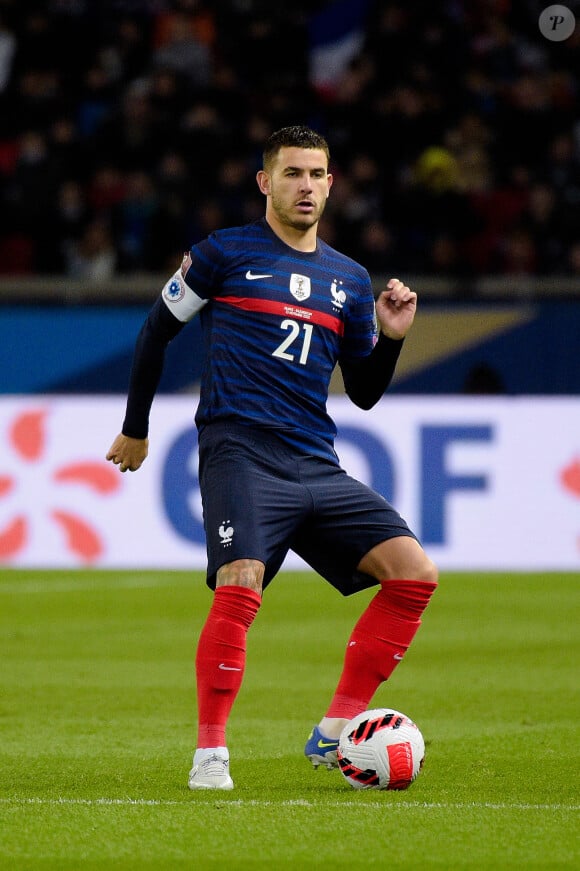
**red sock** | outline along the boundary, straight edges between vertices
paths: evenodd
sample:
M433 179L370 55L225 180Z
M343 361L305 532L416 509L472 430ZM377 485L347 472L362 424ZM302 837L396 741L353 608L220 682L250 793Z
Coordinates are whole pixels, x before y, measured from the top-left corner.
M367 708L378 686L388 678L403 657L420 625L421 617L437 585L433 582L414 580L391 580L381 582L381 588L360 617L348 641L342 674L326 716L350 719Z
M246 636L260 606L261 598L259 594L247 588L233 585L218 587L215 592L214 599L199 639L196 657L196 668L198 711L198 748L226 746L225 731L228 717L243 680L246 657Z

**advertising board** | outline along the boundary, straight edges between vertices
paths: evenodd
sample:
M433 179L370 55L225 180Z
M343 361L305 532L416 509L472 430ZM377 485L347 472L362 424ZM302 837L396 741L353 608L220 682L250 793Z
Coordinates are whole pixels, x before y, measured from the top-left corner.
M580 398L386 397L370 412L361 412L345 398L332 397L327 406L339 429L335 447L345 470L374 487L399 509L441 570L580 570ZM139 472L122 474L104 457L124 418L124 400L116 396L19 396L0 398L0 565L23 567L204 568L205 544L197 472L197 436L193 420L197 400L195 395L156 398L151 418L149 457ZM285 566L304 567L291 553Z

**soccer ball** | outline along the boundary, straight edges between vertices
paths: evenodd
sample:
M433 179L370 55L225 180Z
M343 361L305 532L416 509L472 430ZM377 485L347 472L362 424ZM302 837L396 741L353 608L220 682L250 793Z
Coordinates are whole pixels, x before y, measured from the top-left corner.
M387 708L378 708L362 712L346 724L340 736L337 751L338 765L347 782L356 789L406 790L419 774L423 764L425 753L424 739L417 725L403 713Z

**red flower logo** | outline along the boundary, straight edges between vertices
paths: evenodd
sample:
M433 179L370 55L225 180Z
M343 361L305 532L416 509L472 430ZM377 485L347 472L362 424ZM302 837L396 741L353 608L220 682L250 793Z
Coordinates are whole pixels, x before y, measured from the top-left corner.
M16 461L31 467L43 461L46 457L47 443L46 420L47 412L42 409L20 413L12 423L8 432L8 440ZM97 530L89 523L77 514L54 506L48 510L48 515L64 536L65 547L86 564L94 563L103 553L103 542ZM80 485L99 495L108 495L119 489L122 480L115 470L104 462L81 461L60 466L51 472L51 480L61 486ZM26 549L32 530L32 521L26 514L20 513L10 519L4 528L0 528L0 562L7 562ZM19 485L18 476L8 474L0 468L0 499L17 493Z
M560 473L560 480L565 490L574 496L580 498L580 457L577 457L567 465Z

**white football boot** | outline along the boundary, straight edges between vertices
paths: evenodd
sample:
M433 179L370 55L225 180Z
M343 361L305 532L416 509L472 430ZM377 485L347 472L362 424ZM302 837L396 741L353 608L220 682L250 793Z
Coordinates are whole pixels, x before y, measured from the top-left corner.
M193 766L189 774L188 786L190 790L203 789L211 789L230 790L235 787L229 773L229 755L226 747L206 748L196 751L193 758Z

